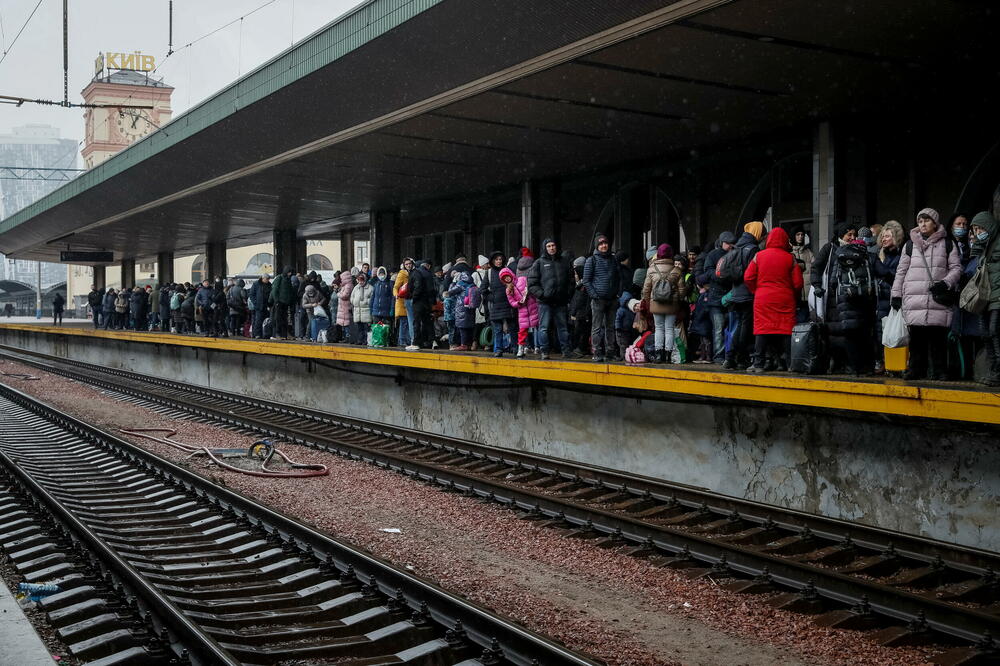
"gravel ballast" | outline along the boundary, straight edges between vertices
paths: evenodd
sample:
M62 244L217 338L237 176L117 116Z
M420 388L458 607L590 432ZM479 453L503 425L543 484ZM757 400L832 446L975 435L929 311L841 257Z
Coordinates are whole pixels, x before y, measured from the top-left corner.
M888 649L875 644L866 632L820 629L807 617L773 609L761 597L729 593L710 581L692 581L671 570L657 568L647 562L517 518L512 511L478 500L437 490L387 470L291 444L280 445L296 461L328 465L330 476L301 479L256 478L212 467L200 457L185 462L194 471L374 553L516 621L608 663L626 665L662 665L673 664L770 666L774 664L909 665L927 664L928 653L913 649ZM1 381L116 434L120 427L169 427L177 430L176 439L195 446L246 447L254 440L213 426L168 418L143 407L118 401L93 388L10 361L0 360L0 372L37 375L37 382L2 376ZM176 463L187 457L176 449L140 438L125 438Z

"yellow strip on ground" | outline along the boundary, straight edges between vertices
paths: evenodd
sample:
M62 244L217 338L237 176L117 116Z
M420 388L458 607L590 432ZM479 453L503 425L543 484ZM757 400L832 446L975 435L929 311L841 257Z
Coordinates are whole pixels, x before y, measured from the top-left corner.
M98 338L152 344L162 344L225 351L393 366L430 370L648 391L794 406L813 407L1000 425L1000 394L986 390L918 386L893 379L878 381L855 381L814 377L672 369L668 367L552 360L547 361L525 360L449 352L409 352L391 349L376 349L346 345L326 345L229 338L216 338L158 333L95 330L87 328L59 327L25 324L0 324L0 328L38 333Z

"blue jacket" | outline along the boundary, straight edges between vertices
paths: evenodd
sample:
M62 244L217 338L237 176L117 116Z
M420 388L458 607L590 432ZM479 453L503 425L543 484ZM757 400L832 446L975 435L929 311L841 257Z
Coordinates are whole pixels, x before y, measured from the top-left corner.
M617 298L621 289L621 275L618 262L610 252L603 253L595 251L593 255L587 258L584 267L583 283L590 299L600 299L613 300Z
M391 319L393 315L395 300L392 293L392 284L386 279L382 279L374 278L371 283L373 288L370 304L373 321L377 319Z
M475 286L471 279L468 281L459 280L454 282L447 292L449 298L454 298L455 302L454 310L456 327L469 329L475 327L476 321L476 310L478 306L480 298L478 291L473 292L473 307L466 307L464 303L466 295L470 294L470 289L475 289Z
M196 298L196 305L204 309L211 309L213 293L213 289L210 287L207 288L203 287L198 290Z
M743 232L733 251L744 253L744 258L743 265L748 266L759 249L758 241L753 235L748 232ZM731 299L731 303L751 303L753 300L753 295L741 279L738 284L733 285L733 293Z
M628 309L628 303L633 297L630 291L627 288L618 299L619 306L616 312L615 321L615 330L627 330L631 328L634 322L635 313Z
M271 283L266 284L259 279L250 286L248 299L252 301L253 305L252 311L262 312L266 312L270 310L268 302L271 290Z

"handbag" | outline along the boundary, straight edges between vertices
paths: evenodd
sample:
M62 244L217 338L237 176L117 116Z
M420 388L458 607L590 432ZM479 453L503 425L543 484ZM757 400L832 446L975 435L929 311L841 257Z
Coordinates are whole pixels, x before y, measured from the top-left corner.
M963 289L959 297L959 306L968 312L975 314L980 314L985 311L989 304L991 296L991 287L984 257L980 257L980 261L972 278Z
M936 283L934 279L925 255L921 249L920 255L928 275L929 282L931 283L930 291L932 299L937 303L944 306L954 306L958 301L958 294L954 289L948 288L935 290L934 287Z
M893 309L882 321L883 328L882 333L882 345L888 348L897 348L906 347L909 342L909 331L901 310Z

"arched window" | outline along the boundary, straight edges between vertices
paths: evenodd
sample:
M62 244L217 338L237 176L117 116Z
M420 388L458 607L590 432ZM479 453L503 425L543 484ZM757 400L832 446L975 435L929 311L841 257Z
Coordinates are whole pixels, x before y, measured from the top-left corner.
M272 254L268 253L258 253L249 260L243 273L249 275L257 275L265 272L270 273L274 272L273 268L274 258Z
M196 285L202 282L205 278L204 274L205 272L205 255L197 255L192 265L191 272L191 283Z
M307 271L330 271L334 270L333 265L329 258L324 255L318 254L312 254L307 257Z

